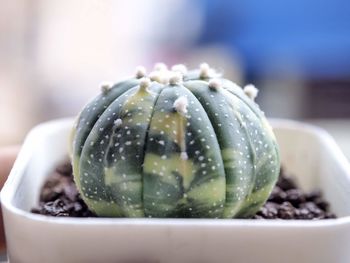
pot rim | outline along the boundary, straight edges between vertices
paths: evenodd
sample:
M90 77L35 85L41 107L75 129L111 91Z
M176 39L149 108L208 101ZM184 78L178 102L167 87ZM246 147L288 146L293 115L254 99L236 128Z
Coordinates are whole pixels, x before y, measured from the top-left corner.
M350 215L341 217L335 219L319 220L277 220L279 219L263 220L235 219L181 219L169 218L165 219L157 218L85 218L63 217L51 217L32 213L16 207L11 202L20 182L22 175L26 169L26 165L30 160L32 153L31 149L33 149L43 133L47 133L48 130L57 129L58 126L62 127L72 123L73 118L66 118L54 120L40 124L32 129L27 136L8 178L0 194L1 203L3 208L19 217L39 222L64 225L77 225L130 226L135 226L139 225L146 226L172 226L181 225L189 227L200 227L205 226L209 227L213 226L218 227L263 228L323 228L339 226L350 224ZM302 130L309 133L316 134L324 143L333 156L337 156L340 168L344 171L348 180L350 181L350 164L332 137L323 129L314 125L296 121L285 119L274 118L269 120L272 126L287 128L291 130Z

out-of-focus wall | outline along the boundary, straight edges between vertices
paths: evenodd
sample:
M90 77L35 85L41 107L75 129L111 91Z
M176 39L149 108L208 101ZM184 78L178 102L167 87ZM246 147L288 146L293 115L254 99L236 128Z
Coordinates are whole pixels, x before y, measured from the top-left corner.
M0 11L0 145L9 144L17 141L24 136L24 134L31 124L36 111L36 101L35 93L31 88L31 77L32 65L28 63L27 56L30 45L26 44L27 35L30 25L28 22L30 18L31 1L2 1Z
M0 145L15 143L21 141L25 133L36 123L56 117L75 115L86 102L99 91L98 86L101 81L114 81L132 74L135 67L140 64L149 66L162 56L156 55L160 40L158 36L166 18L181 2L173 0L164 1L158 0L133 0L129 1L113 0L3 0L0 9Z

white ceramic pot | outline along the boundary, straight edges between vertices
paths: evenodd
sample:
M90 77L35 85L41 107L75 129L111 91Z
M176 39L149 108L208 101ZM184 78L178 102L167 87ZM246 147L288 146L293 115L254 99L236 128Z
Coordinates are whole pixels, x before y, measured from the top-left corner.
M176 263L180 262L201 263L240 263L294 263L298 262L307 263L350 263L350 169L347 161L331 137L321 129L300 123L273 119L272 123L281 149L282 162L287 171L295 175L300 185L307 190L320 188L331 205L332 210L338 215L338 219L311 221L254 220L192 219L159 219L55 218L29 213L30 209L37 205L40 188L46 177L59 161L67 155L68 137L72 123L71 119L50 122L37 127L28 135L8 180L1 193L1 200L4 217L9 259L11 263L23 262L30 263L108 262L155 262Z

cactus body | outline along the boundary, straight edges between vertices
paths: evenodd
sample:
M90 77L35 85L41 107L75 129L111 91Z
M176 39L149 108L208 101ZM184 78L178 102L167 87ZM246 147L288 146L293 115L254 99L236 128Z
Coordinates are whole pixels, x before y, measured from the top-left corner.
M277 179L280 166L278 147L272 131L263 114L252 99L252 94L257 95L253 87L249 87L249 93L228 80L219 77L205 63L200 69L188 72L183 66L177 66L168 71L164 65L150 75L152 82L144 76L144 71L138 71L137 77L103 89L102 94L84 108L78 118L72 137L72 156L74 177L81 195L90 208L101 216L132 217L182 217L217 218L247 217L253 215L267 199Z

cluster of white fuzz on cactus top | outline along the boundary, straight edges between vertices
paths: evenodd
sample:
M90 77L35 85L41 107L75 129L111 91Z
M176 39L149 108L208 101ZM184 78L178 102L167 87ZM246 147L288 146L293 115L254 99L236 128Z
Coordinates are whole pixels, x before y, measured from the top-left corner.
M178 85L182 83L184 75L185 74L187 73L187 69L186 66L181 64L172 66L171 70L170 71L164 63L156 63L154 67L154 71L153 71L149 74L149 78L153 81L155 81L161 83L165 85Z
M173 65L169 70L167 65L163 63L156 63L152 72L147 75L146 67L140 66L136 67L135 74L135 78L141 79L140 84L140 88L145 90L150 86L151 81L155 81L162 84L167 85L181 85L183 81L185 75L188 71L186 66L182 64ZM216 73L214 69L210 67L208 63L202 63L199 67L199 78L204 79L210 79L208 85L211 90L218 90L222 85L222 80L216 77L220 75ZM258 94L258 90L253 84L247 84L243 89L244 93L251 99L254 101ZM101 90L104 95L111 89L112 85L113 84L106 82L101 84Z
M168 67L163 63L156 63L153 70L149 75L149 77L152 81L156 81L163 84L168 85L168 84L172 85L181 84L183 77L188 71L186 66L182 64L173 65L169 71ZM199 69L199 77L202 79L206 79L211 78L217 75L214 69L210 67L208 63L201 63ZM146 76L142 74L147 71L143 67L139 66L136 70L136 77L140 78Z

